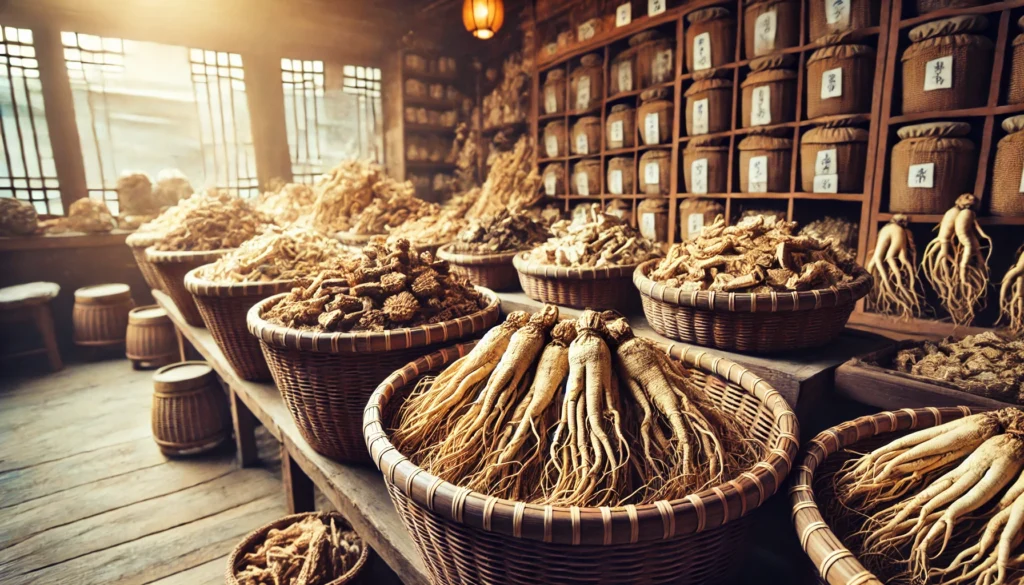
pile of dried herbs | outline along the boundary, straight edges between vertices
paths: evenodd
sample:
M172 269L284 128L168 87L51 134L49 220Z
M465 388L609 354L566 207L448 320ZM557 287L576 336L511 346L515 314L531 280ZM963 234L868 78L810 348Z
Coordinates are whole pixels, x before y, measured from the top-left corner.
M497 214L480 220L471 221L468 227L460 232L451 247L452 252L470 254L490 254L526 250L546 241L551 235L547 228L524 213L514 213L504 210Z
M603 213L599 204L593 204L590 209L571 220L562 220L552 225L551 232L555 236L542 245L533 249L529 256L530 261L566 267L595 267L635 265L659 256L661 252L654 243L644 237L635 229L617 217Z
M140 227L139 232L148 231L147 225L155 224L168 227L155 245L156 249L168 251L207 251L236 248L262 231L269 222L265 216L254 209L248 201L224 191L211 191L195 195L163 213L155 220Z
M275 190L269 190L261 194L256 201L255 205L256 209L268 216L279 226L288 226L311 212L316 198L316 194L311 186L298 183L288 183Z
M364 544L361 538L352 530L339 528L332 517L327 525L320 517L310 516L283 529L271 529L256 551L245 554L234 568L236 578L241 585L325 585L343 576L354 568L362 553Z
M354 270L359 265L359 257L336 240L308 227L294 226L283 229L275 226L247 241L236 249L221 257L213 264L203 267L199 273L199 277L215 282L266 282L282 280L311 279L324 271Z

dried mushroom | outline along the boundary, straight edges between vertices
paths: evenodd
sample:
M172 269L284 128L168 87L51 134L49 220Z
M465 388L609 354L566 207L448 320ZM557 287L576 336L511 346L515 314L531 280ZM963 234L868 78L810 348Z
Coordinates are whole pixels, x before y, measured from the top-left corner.
M578 215L573 221L562 220L551 226L551 232L556 236L532 251L528 259L541 263L567 267L593 267L634 265L662 255L660 251L653 242L643 237L638 231L615 216L604 214L599 204L593 204L586 212Z
M525 250L544 242L551 236L547 228L524 213L514 213L506 210L484 219L471 221L469 226L458 234L457 238L451 247L453 252L473 254L489 254Z
M165 229L155 246L158 250L181 251L204 251L236 248L263 230L269 221L252 207L248 201L222 191L211 191L194 195L177 206L166 211L154 221L140 227L139 232L151 231L146 227L155 224Z
M278 225L284 227L294 223L302 217L310 214L316 199L316 194L312 186L296 183L282 184L276 189L267 191L261 194L255 203L256 209L269 217Z
M359 257L337 241L309 227L294 226L286 229L274 227L244 243L239 247L201 270L199 277L216 282L264 282L313 278L323 271L353 270L358 266Z
M340 528L333 518L327 523L317 516L309 516L283 529L271 529L255 551L246 553L234 567L235 577L241 585L326 585L354 569L362 554L364 544L361 538L352 530Z

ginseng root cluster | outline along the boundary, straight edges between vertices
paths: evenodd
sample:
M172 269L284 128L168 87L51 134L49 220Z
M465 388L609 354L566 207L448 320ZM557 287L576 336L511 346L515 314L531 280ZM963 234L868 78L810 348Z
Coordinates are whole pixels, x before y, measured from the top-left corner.
M271 529L255 551L245 554L233 568L236 578L241 585L326 585L351 571L357 564L364 546L362 539L352 530L338 526L332 517L326 524L319 516L309 516L283 529Z

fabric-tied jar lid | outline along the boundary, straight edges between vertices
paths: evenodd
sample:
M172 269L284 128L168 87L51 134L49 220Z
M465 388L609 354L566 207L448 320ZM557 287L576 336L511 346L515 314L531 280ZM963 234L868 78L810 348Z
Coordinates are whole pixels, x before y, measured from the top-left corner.
M807 59L806 63L808 66L815 62L827 59L841 59L861 57L873 57L876 51L871 47L863 45L849 44L840 44L827 46L817 50Z
M628 112L632 110L633 108L627 104L616 104L611 107L611 113L617 113Z
M565 69L554 69L547 74L547 81L557 81L565 78Z
M657 149L655 150L650 150L644 153L641 157L641 161L645 161L653 159L667 159L671 154L670 150L662 149Z
M784 137L774 136L767 134L752 134L743 139L739 144L737 148L741 151L758 151L765 150L769 151L788 150L792 150L792 139Z
M584 170L592 168L596 166L599 167L601 163L599 159L583 159L574 165L574 170L578 172Z
M640 98L642 102L665 99L668 95L668 88L650 88L641 93Z
M1024 131L1024 114L1018 115L1005 119L1002 123L1003 130L1008 133L1015 133Z
M651 41L660 40L660 35L655 31L652 30L639 33L633 36L629 40L629 44L632 48Z
M709 136L698 136L689 140L684 150L691 151L701 149L701 150L724 151L728 151L728 145L723 137Z
M861 128L851 127L837 127L819 126L813 128L804 134L801 140L802 144L830 144L867 142L869 134L868 131Z
M926 39L957 34L982 32L988 28L988 20L982 15L964 15L933 21L916 26L907 34L912 42L919 42Z
M687 16L687 21L692 24L731 17L730 11L724 7L716 6L694 11Z
M581 64L585 67L596 67L601 65L601 56L595 53L591 53L583 56L580 59Z
M698 93L713 89L733 88L733 82L729 79L719 78L712 75L702 75L699 80L696 73L693 77L694 81L684 93L684 97L690 97ZM712 70L706 70L699 73L705 74Z
M971 126L963 122L933 122L902 127L897 132L898 137L902 140L913 138L924 138L929 137L933 138L962 137L967 136L971 130Z
M789 54L776 53L775 54L757 58L751 61L749 65L751 70L756 72L777 69L782 69L792 67L795 62L793 55Z
M581 128L586 126L599 125L600 123L600 117L594 116L585 116L578 119L574 125L574 128Z

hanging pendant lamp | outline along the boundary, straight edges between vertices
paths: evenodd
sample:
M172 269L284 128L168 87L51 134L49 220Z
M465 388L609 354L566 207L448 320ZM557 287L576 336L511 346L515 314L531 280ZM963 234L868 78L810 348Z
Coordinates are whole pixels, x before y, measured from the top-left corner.
M464 0L463 9L463 19L466 29L479 39L488 39L493 37L503 24L504 18L504 6L502 0Z

